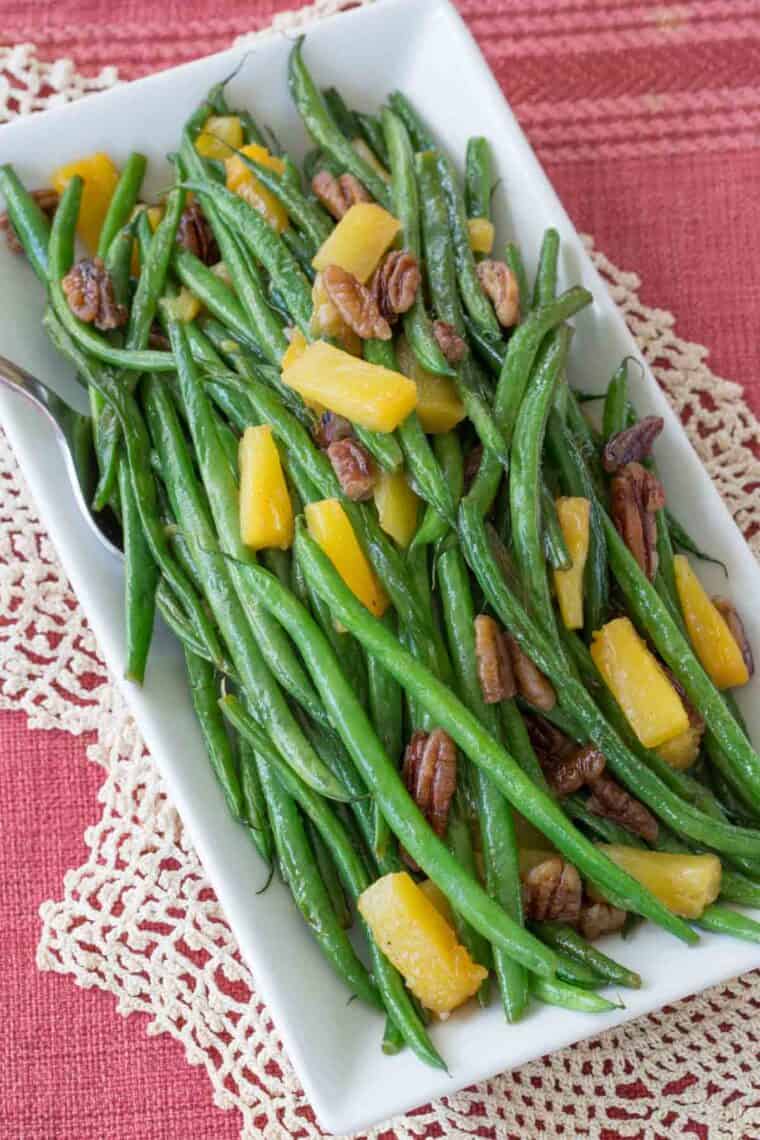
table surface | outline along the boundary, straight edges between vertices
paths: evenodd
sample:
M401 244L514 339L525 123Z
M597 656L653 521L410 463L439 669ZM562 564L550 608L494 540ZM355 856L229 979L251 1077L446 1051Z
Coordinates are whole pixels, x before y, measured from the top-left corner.
M642 301L675 313L679 336L710 346L712 371L743 383L747 401L760 415L760 206L760 6L753 0L695 0L669 7L646 0L461 0L458 4L574 220L617 265L640 274ZM143 1016L118 1017L111 996L77 989L70 979L36 972L34 961L41 901L59 895L63 874L85 858L83 830L98 817L97 793L102 773L85 759L86 740L59 733L28 732L22 714L0 714L0 929L3 933L4 967L0 974L0 1001L5 1023L0 1050L0 1137L15 1140L168 1140L236 1137L240 1120L213 1107L209 1083L202 1069L188 1066L178 1043L166 1036L148 1039ZM34 41L42 58L69 56L90 72L114 63L126 79L219 49L292 5L271 0L226 0L222 16L213 0L108 3L104 0L4 0L1 36L5 45Z

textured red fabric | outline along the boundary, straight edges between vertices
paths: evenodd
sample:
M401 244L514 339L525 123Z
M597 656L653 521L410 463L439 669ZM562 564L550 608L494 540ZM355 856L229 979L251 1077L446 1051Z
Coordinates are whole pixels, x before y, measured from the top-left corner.
M653 0L459 0L462 10L576 224L621 267L637 270L643 281L642 300L676 313L678 334L710 346L712 369L744 384L748 401L760 414L760 231L756 193L760 180L760 6L756 0L694 0L669 6ZM160 1140L230 1138L239 1134L236 1116L214 1109L205 1073L186 1064L177 1042L146 1037L142 1017L117 1017L111 996L77 991L70 979L38 974L34 964L39 902L58 893L64 870L82 861L84 828L96 815L100 773L84 757L84 742L59 733L28 733L19 715L0 715L0 922L3 954L0 993L4 1022L0 1048L0 1139L5 1140ZM90 71L114 63L127 78L223 48L237 35L263 25L297 0L173 0L159 5L149 0L65 0L41 5L38 0L3 0L1 37L7 45L32 40L46 59L69 55Z

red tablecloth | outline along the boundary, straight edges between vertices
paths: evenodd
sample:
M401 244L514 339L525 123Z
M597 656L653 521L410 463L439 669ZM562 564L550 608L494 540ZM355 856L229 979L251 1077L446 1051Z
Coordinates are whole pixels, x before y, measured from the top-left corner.
M760 5L757 0L694 0L669 6L647 0L460 0L460 7L546 166L573 219L619 266L636 270L643 279L642 300L675 312L679 334L710 346L712 370L744 383L748 403L760 414L760 208ZM166 1140L235 1137L239 1120L214 1108L203 1070L188 1066L177 1042L145 1037L143 1018L119 1018L108 995L79 991L70 980L35 971L39 902L58 893L63 874L84 858L83 830L97 815L98 770L84 759L85 742L57 733L29 733L19 714L0 715L0 926L3 954L0 999L4 1020L0 1058L0 1137L10 1140ZM5 44L33 41L45 59L67 54L92 71L114 62L128 78L225 47L234 36L267 23L273 14L292 5L274 0L227 0L223 7L208 0L156 4L146 0L59 0L55 5L23 0L3 0L0 33Z

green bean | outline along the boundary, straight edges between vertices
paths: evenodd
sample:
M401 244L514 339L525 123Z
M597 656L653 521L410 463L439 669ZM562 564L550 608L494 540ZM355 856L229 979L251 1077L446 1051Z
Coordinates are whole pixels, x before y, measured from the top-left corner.
M260 554L261 563L272 573L276 575L283 584L289 585L291 576L291 560L289 552L275 548L269 548L261 551Z
M470 244L466 213L455 170L447 157L439 152L438 160L439 174L447 203L450 229L450 241L453 246L459 289L464 306L476 326L480 328L486 337L497 340L501 338L502 331L491 304L483 291L477 273L475 260Z
M392 110L402 121L407 131L416 152L435 148L436 144L426 125L406 96L401 91L395 91L388 97L388 103Z
M174 364L171 353L146 350L123 349L115 347L104 337L74 315L69 307L60 282L73 263L75 226L79 211L83 182L79 176L74 176L67 185L55 214L51 229L48 256L49 271L48 288L53 309L59 322L68 335L84 350L101 361L129 371L144 372L173 370Z
M147 166L147 158L138 152L132 152L125 163L113 193L101 228L97 250L97 255L104 260L117 233L129 221L134 207L137 202Z
M564 368L569 344L569 333L565 326L549 333L536 361L531 382L523 399L515 425L509 486L513 549L517 566L537 620L550 635L556 632L556 624L543 549L541 529L541 499L539 491L542 455L547 422L557 384Z
M438 565L438 575L448 638L460 697L493 737L499 738L499 724L497 710L484 702L478 675L474 631L475 613L465 563L457 546L441 554ZM511 811L499 790L489 776L476 767L471 770L480 826L487 891L517 922L522 923L522 907L517 848ZM494 962L507 1019L511 1022L520 1019L527 1002L527 982L524 970L499 948L494 949Z
M50 223L48 218L32 195L26 190L11 164L0 165L0 190L5 200L5 205L10 223L23 247L32 269L44 287L48 287L48 249L50 233Z
M531 307L531 300L525 267L520 248L515 242L509 242L506 248L505 259L517 282L520 306L521 321L525 319Z
M341 824L327 803L294 774L288 766L282 763L277 753L244 714L235 699L228 697L222 702L225 713L252 738L257 735L257 750L265 750L266 759L276 770L278 779L319 831L338 868L344 883L355 901L371 882L366 868ZM373 971L386 1009L398 1026L406 1041L422 1060L434 1067L445 1067L429 1039L397 971L393 968L365 926L372 957ZM371 991L367 998L377 1004L376 991Z
M480 723L434 675L403 649L380 623L371 617L342 581L330 562L300 526L296 535L307 577L329 603L335 616L391 671L469 757L492 778L507 799L547 836L578 869L624 906L652 918L666 929L690 942L694 939L687 926L638 883L614 865L569 824L560 807L530 780L511 756L482 727ZM396 831L406 848L424 869L428 850L418 852L411 845L418 837L407 835L405 826L403 835ZM456 898L454 905L493 942L498 940L477 924L483 915L464 911L464 898ZM289 615L288 626L310 668L305 642L295 634L296 621ZM580 690L593 707L595 719L602 720L580 683L569 674L565 687ZM326 682L314 678L329 710ZM513 957L534 969L514 946ZM521 633L510 619L507 624L519 638ZM531 647L531 652L540 668L545 668ZM371 782L379 796L376 780ZM552 667L558 660L552 655ZM537 640L544 640L536 630Z
M324 149L332 157L342 170L352 173L366 188L375 200L385 208L389 207L388 187L372 167L355 151L351 144L343 135L326 105L303 60L303 37L299 37L292 48L289 59L288 76L290 91L299 113L309 134L318 146Z
M163 619L182 645L198 656L210 661L207 648L203 645L166 581L161 579L156 594L157 607Z
M545 481L542 479L540 489L541 511L541 522L544 552L547 561L553 570L568 570L572 565L572 560L568 551L558 516L554 498Z
M751 794L755 803L760 802L760 759L729 711L722 697L702 667L657 593L640 568L605 511L603 519L611 570L635 617L684 688L687 695L703 716L708 729L715 737L737 784Z
M169 478L176 488L179 510L177 522L192 541L196 561L204 583L206 597L247 697L258 718L287 762L296 769L306 782L330 798L345 800L348 794L306 740L268 668L251 621L243 608L229 572L231 560L220 553L210 516L168 393L162 386L151 379L147 387L147 406L149 422ZM244 569L244 564L234 563L236 569Z
M320 596L310 589L307 583L308 596L311 610L328 640L334 652L341 662L343 670L361 704L367 706L369 698L369 685L367 668L361 648L351 635L338 630L329 609Z
M489 547L487 534L481 517L464 500L460 509L460 534L465 555L490 604L537 666L550 678L558 693L560 704L579 727L578 731L604 752L610 771L675 831L726 853L756 857L760 850L760 834L713 819L682 800L627 747L599 710L587 690L573 672L568 671L565 658L529 617L509 588L501 566L495 559ZM625 909L636 909L624 901L619 904Z
M445 840L447 846L461 867L475 882L479 878L478 869L473 846L469 819L461 789L462 780L460 772L458 779L460 786L455 793L450 805ZM452 910L454 928L459 942L464 946L473 961L483 966L489 973L483 980L477 991L479 1004L484 1008L488 1006L490 1000L490 971L493 967L493 956L492 949L487 939L478 931L473 928L467 920L457 909ZM510 964L510 960L501 952L506 963ZM522 967L518 965L516 969L522 972Z
M468 218L489 218L491 214L492 179L493 181L490 145L485 137L473 137L468 139L465 164L465 199Z
M463 488L463 462L460 442L456 430L433 436L433 450L454 503L458 504ZM411 544L412 549L422 546L435 543L445 536L449 529L448 522L428 503L425 514Z
M128 466L123 462L119 466L119 488L125 561L126 662L125 677L138 684L142 684L153 631L158 570L147 544L133 490Z
M398 427L398 435L404 454L407 469L415 489L428 505L451 526L455 526L455 504L441 468L421 426L416 412L413 411Z
M548 304L555 299L557 286L558 259L560 243L559 233L554 229L549 227L544 233L532 298L532 309Z
M598 975L608 982L636 989L641 988L641 976L613 960L588 942L572 927L558 922L531 923L532 928L543 941L564 954L589 967Z
M390 1056L395 1055L400 1052L404 1045L404 1039L402 1034L395 1021L389 1015L386 1019L381 1047L384 1054Z
M344 171L343 167L333 158L320 148L316 147L307 153L302 163L305 180L310 186L317 173L321 170L325 170L332 174L335 178L339 178Z
M329 851L312 821L307 816L306 823L306 828L310 843L313 850L317 866L340 926L348 931L352 925L352 918L336 866Z
M613 375L608 387L604 402L602 435L606 441L627 427L627 411L628 399L627 374L628 358L625 357Z
M382 115L383 128L390 160L393 209L402 226L403 247L421 263L420 199L415 174L415 163L410 140L403 123L390 109L384 108ZM404 333L414 354L422 366L433 373L452 376L454 372L444 356L433 332L433 326L426 311L422 290L418 290L412 307L403 316Z
M303 233L292 226L288 226L281 234L282 240L296 260L302 271L312 286L317 276L312 264L312 259L315 252L315 246L311 240L305 237Z
M488 940L503 947L528 968L550 976L554 970L554 956L535 942L465 873L441 841L435 836L406 790L397 771L386 756L361 705L357 701L320 629L296 599L262 569L253 566L246 570L254 578L262 603L278 618L296 642L318 688L338 732L379 805L394 834L427 875L436 882L459 912ZM403 657L403 670L420 671L426 683L448 693L431 673L400 648L394 636L371 617L372 640L366 639L345 587L317 545L299 528L297 541L303 548L299 553L307 570L307 577L331 605L339 595L341 604L334 609L335 617L351 615L346 625L402 684L398 661L392 661L389 645ZM461 715L471 716L461 705ZM375 637L375 626L383 633ZM414 694L420 698L418 685Z
M367 660L368 690L368 706L375 730L387 755L394 764L399 765L403 749L403 708L402 691L399 683L369 654ZM378 806L374 804L375 826L373 853L380 858L384 856L391 841L391 832ZM393 614L388 611L382 620L392 629L396 629Z
M285 208L291 218L303 231L313 245L317 250L329 236L334 226L332 220L326 212L317 202L303 194L299 188L293 185L282 176L241 152L236 152L246 166L254 173L256 177L278 200Z
M232 555L234 559L228 565L228 572L262 656L278 683L317 720L327 722L324 710L289 641L277 624L259 605L238 563L254 562L256 557L244 545L241 539L238 508L239 492L235 474L224 461L219 437L209 403L196 372L183 326L171 321L168 328L177 365L182 401L188 418L195 454L222 550Z
M262 786L254 750L245 737L238 736L238 751L240 763L240 780L246 821L251 838L263 860L271 866L274 856L274 838L269 818L266 800Z
M686 633L675 577L674 552L669 532L666 516L664 510L657 510L656 515L657 537L657 573L655 579L655 587L663 602L667 607L670 615L683 634Z
M321 95L329 112L342 134L350 141L359 135L359 125L354 114L348 107L339 91L334 87L322 89Z
M746 915L719 904L712 904L705 909L695 923L700 928L714 933L725 934L747 941L758 943L760 939L760 923Z
M534 749L519 707L513 698L500 702L499 710L502 729L507 749L531 781L545 792L549 793L549 786Z
M568 430L555 410L550 415L547 428L547 442L550 455L558 468L565 493L589 499L590 505L589 549L584 574L584 598L585 626L589 636L603 625L609 603L609 580L607 562L607 546L603 521L591 478L574 437Z
M553 947L558 955L557 980L587 990L596 990L605 984L603 979L590 965L564 953L558 946Z
M692 554L701 560L712 563L721 567L727 577L728 573L725 563L703 551L683 526L675 517L667 507L665 511L670 535L673 545Z
M88 384L98 389L106 400L116 407L125 441L126 451L135 498L145 534L152 556L180 601L215 663L224 664L224 656L215 629L192 585L171 554L158 510L156 486L150 468L150 441L141 415L132 395L124 389L112 375L94 365L49 308L42 321L58 350L71 361Z
M760 907L760 883L754 882L741 873L730 869L724 866L722 871L720 897L723 900L757 908Z
M214 668L206 660L185 649L185 661L193 705L204 740L210 762L224 794L229 810L236 820L246 820L245 805L232 749L218 705L218 694Z
M544 1003L579 1012L598 1013L608 1012L622 1008L622 1004L612 1002L598 994L577 988L564 982L555 979L549 980L531 975L529 979L530 990L533 995Z
M367 144L374 153L379 162L386 168L390 165L381 122L377 116L361 112L354 112L362 136Z
M239 339L247 345L251 343L251 326L240 303L229 286L206 266L190 251L178 246L173 255L173 266L180 280L203 304L205 308L227 327L234 338Z

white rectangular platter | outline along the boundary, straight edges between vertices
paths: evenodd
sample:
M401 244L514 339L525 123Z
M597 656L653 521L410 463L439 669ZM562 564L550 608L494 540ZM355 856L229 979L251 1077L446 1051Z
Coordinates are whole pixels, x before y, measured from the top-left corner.
M520 1026L506 1026L498 1000L487 1010L467 1009L432 1031L451 1074L429 1071L407 1051L389 1059L380 1052L383 1019L354 1002L347 1006L345 992L320 955L283 887L277 883L258 897L265 871L243 830L232 823L207 762L186 689L180 652L164 629L158 629L144 689L124 684L124 691L209 876L322 1126L339 1133L356 1130L617 1024L760 964L760 948L707 935L691 950L651 926L640 928L630 942L611 941L609 949L646 978L641 992L625 992L626 1009L600 1018L536 1006ZM309 30L305 55L321 85L338 84L350 104L374 110L396 86L411 96L453 155L462 156L468 135L484 133L491 140L501 184L497 197L499 243L516 234L532 271L544 228L553 224L562 235L561 285L581 282L593 291L596 304L577 318L570 378L586 389L601 389L624 354L639 355L631 337L468 31L447 0L385 0L328 20ZM232 50L1 128L0 161L14 163L28 187L44 186L55 165L101 148L121 162L133 148L149 156L151 193L167 185L169 169L164 156L176 146L183 121L211 85L231 72L243 53ZM0 413L40 511L113 675L121 678L124 662L121 568L96 542L78 515L52 431L22 400L0 391ZM704 545L728 564L731 594L741 602L751 641L760 646L760 607L745 604L760 597L760 570L648 371L632 392L638 412L664 415L666 427L656 449L671 508ZM81 403L81 392L40 329L43 295L29 268L4 249L0 251L0 352L52 383L64 396ZM275 34L257 44L231 86L231 104L249 106L258 120L272 126L287 148L302 154L307 143L286 89L287 36ZM740 698L755 739L760 741L760 675ZM710 587L726 591L720 570L701 568Z

